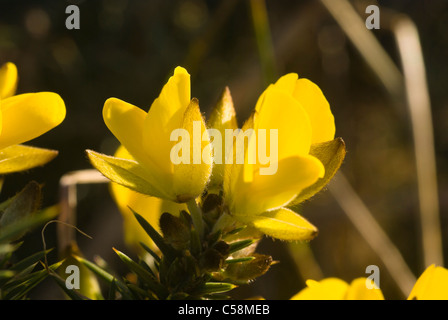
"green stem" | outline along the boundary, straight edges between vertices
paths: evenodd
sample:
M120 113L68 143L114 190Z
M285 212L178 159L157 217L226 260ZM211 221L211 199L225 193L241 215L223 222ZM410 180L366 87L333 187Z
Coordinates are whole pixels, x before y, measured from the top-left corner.
M202 239L204 235L204 226L203 222L202 211L199 207L195 199L192 199L186 203L192 219L193 223L193 224L199 235L200 239Z

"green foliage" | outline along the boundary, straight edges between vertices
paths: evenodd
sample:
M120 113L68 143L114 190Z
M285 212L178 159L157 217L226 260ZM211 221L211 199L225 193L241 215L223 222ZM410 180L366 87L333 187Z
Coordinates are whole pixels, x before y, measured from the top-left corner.
M45 250L37 252L19 261L15 262L13 258L15 251L19 249L23 242L19 242L27 232L41 225L56 216L58 212L57 207L51 207L44 210L39 210L41 199L41 186L34 182L29 182L24 189L15 196L7 200L0 204L0 299L10 300L25 299L30 290L32 289L48 276L49 272L57 269L60 265L59 262L48 267L48 270L43 268L41 261L51 250Z
M133 259L121 251L114 249L117 255L130 271L126 277L118 277L99 265L78 256L77 260L89 269L108 286L108 299L154 299L158 300L185 299L193 300L200 299L218 299L229 298L226 294L240 284L246 284L267 272L273 262L270 256L254 253L257 241L249 237L240 226L221 228L214 228L218 221L225 213L220 201L220 197L214 194L209 194L203 198L198 209L201 212L205 231L202 237L197 233L189 212L181 211L178 217L168 213L161 214L160 222L161 234L139 214L133 210L136 219L158 247L155 250L142 243L143 248L147 254L146 258L141 256L137 259ZM135 275L130 278L129 274Z

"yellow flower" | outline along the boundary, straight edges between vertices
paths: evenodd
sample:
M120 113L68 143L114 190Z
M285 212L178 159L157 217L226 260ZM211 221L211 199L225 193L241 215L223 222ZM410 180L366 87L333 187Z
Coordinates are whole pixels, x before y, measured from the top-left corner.
M286 207L297 199L303 191L313 188L302 200L317 192L334 174L341 164L345 150L340 140L334 140L335 129L334 120L329 104L319 88L308 79L298 79L297 74L287 74L266 89L258 100L253 114L246 122L236 140L244 138L245 133L252 129L254 134L249 135L244 150L244 163L238 163L236 153L240 150L234 147L233 164L226 164L224 179L224 194L229 213L237 220L245 224L251 225L268 235L285 240L309 240L317 234L317 229L302 217ZM257 150L258 159L250 161L250 150ZM263 157L271 156L269 163L260 161L260 150ZM332 163L333 158L338 159L337 163ZM331 148L335 143L337 148ZM320 150L317 154L314 150Z
M415 284L408 298L410 300L448 300L448 269L439 266L431 265L426 269L418 279Z
M187 71L181 67L177 67L173 75L164 86L159 96L152 104L148 112L116 98L111 98L106 101L103 110L103 118L108 128L129 152L135 160L128 160L104 155L88 150L88 155L93 165L108 178L117 183L141 193L176 202L187 202L199 196L203 191L209 179L212 168L212 161L211 152L207 152L210 142L203 118L200 111L197 99L190 99L190 77ZM202 158L200 163L196 163L194 157L196 152L190 152L189 163L174 164L171 158L172 151L176 144L172 139L172 133L178 129L183 129L191 135L199 128L200 145L196 146L192 143L192 148L200 148Z
M38 137L57 126L64 120L66 114L66 110L64 102L58 94L51 92L43 92L14 95L17 86L18 76L16 66L12 63L7 63L0 68L0 163L0 174L10 173L10 172L26 170L49 161L57 154L55 151L22 146L18 145Z
M327 278L320 281L308 280L306 281L307 287L302 290L291 298L291 300L385 300L381 290L375 287L373 281L369 279L360 277L354 280L349 284L341 279L335 278ZM372 281L369 285L370 289L367 286L367 281Z
M127 245L136 252L141 252L142 247L139 243L143 243L156 252L157 249L153 242L144 230L139 224L130 208L137 212L149 222L156 230L160 232L159 221L160 217L163 212L168 212L177 216L180 210L186 210L186 205L148 196L131 190L116 183L112 182L110 186L112 195L122 215L123 221L124 240ZM120 146L115 153L115 157L126 159L132 159L132 157L123 146Z

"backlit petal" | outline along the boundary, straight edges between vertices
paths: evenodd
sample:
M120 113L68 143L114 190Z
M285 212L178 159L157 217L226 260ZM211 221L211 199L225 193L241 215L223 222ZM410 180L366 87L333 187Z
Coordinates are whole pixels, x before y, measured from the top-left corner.
M299 79L296 83L293 93L294 98L305 108L310 120L312 128L312 143L318 143L333 140L335 135L335 128L334 117L330 109L330 106L324 95L319 87L308 79Z
M16 91L18 79L18 73L16 65L10 62L3 65L0 69L0 99L7 98L14 95Z
M13 145L23 143L39 136L59 125L64 119L66 114L66 110L64 102L58 94L50 92L41 92L37 93L32 93L17 95L1 100L2 121L3 125L0 137L0 149Z
M267 90L266 95L260 109L256 114L254 125L255 132L261 129L266 130L266 135L269 136L269 130L278 130L278 159L280 160L292 156L302 156L308 154L311 144L311 125L307 114L301 104L296 101L293 97L282 90L278 90L275 86Z
M296 85L297 80L298 78L298 74L294 73L289 73L279 78L275 84L275 88L281 90L283 90L289 94L292 94Z
M325 170L322 164L317 158L310 156L304 157L292 157L280 160L278 164L277 172L272 175L260 175L259 171L254 171L254 178L252 182L244 182L242 175L239 176L235 186L235 190L232 196L233 201L231 207L233 215L253 215L258 214L287 205L299 193L305 188L311 185L319 178L323 176Z
M174 75L170 77L168 81L163 88L158 98L154 100L150 108L144 121L143 130L142 146L144 150L155 162L160 169L168 173L172 172L173 168L170 159L170 153L171 149L174 144L170 139L172 131L181 127L184 113L190 102L190 76L184 68L178 67L174 70Z
M439 266L431 265L426 269L418 279L415 284L408 298L408 299L413 300L448 300L448 269Z
M150 156L145 153L142 147L142 133L144 120L146 116L146 112L139 108L133 105L116 98L110 98L105 103L103 110L103 116L105 123L109 129L120 142L129 152L138 163L144 167L154 175L159 176L160 172ZM169 180L165 182L169 184ZM168 189L171 186L167 186Z
M385 300L382 291L378 288L368 288L365 281L371 281L370 285L374 286L374 282L370 279L362 277L356 279L351 282L345 298L347 300Z
M342 300L344 299L349 286L346 282L340 279L336 278L327 278L318 282L313 280L307 280L307 288L302 290L291 298L291 300Z

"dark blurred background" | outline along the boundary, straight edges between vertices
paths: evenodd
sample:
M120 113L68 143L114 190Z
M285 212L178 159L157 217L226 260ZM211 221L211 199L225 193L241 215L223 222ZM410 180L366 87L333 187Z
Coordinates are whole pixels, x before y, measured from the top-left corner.
M58 180L67 172L91 168L85 154L86 148L111 154L119 144L103 123L102 108L106 98L116 97L147 110L176 66L184 66L192 76L192 96L199 98L202 111L208 114L224 86L230 86L240 125L248 115L267 83L288 72L295 72L319 85L330 103L336 121L337 135L345 140L348 152L342 170L375 217L397 247L416 276L424 270L418 211L418 196L412 135L404 99L392 99L322 3L315 0L265 1L269 23L272 52L260 52L253 21L253 8L248 0L194 0L176 1L110 0L62 1L0 0L0 65L10 60L17 65L20 78L17 93L48 91L58 92L66 102L67 116L61 126L27 144L59 150L59 156L45 167L7 177L1 196L5 199L19 190L31 179L44 184L44 206L59 202ZM363 20L368 16L363 12L368 4L378 4L382 12L399 12L408 15L416 24L420 34L425 62L433 115L441 218L446 257L448 253L447 177L448 129L448 2L444 0L419 1L395 0L391 1L352 1ZM329 191L324 191L302 207L303 213L319 230L319 236L309 244L322 275L339 277L349 282L356 277L365 276L366 265L377 264L381 271L381 287L387 299L399 299L403 296L382 262L343 212ZM91 240L77 234L79 246L88 259L98 254L120 271L121 265L111 248L115 247L126 252L122 239L120 214L111 199L106 184L93 184L78 187L77 226L95 239ZM305 285L303 275L316 274L313 270L298 270L287 244L266 239L261 242L259 251L281 261L257 281L234 291L236 297L262 296L268 299L288 299ZM396 63L400 67L396 44L387 25L387 20L381 16L381 29L371 31ZM31 293L34 299L62 299L60 291L49 280ZM79 5L80 12L80 30L69 30L65 27L66 7L71 4ZM43 249L39 231L28 236L28 247L21 252ZM57 247L56 227L53 223L45 231L48 247ZM57 259L54 252L50 258Z

